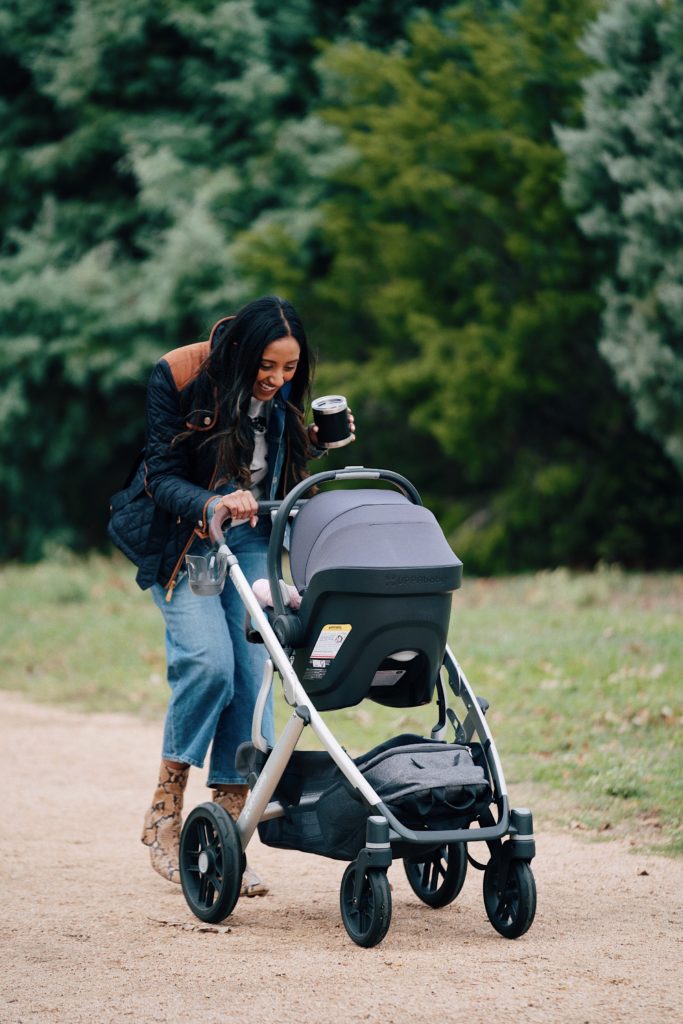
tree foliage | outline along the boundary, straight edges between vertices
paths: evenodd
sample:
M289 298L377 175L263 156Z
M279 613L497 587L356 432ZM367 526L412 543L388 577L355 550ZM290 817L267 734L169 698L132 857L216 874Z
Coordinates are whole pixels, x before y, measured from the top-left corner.
M632 400L640 425L659 440L683 474L683 77L683 9L671 0L611 0L585 35L583 49L598 68L584 82L583 126L558 133L567 158L566 197L580 212L579 223L585 234L604 249L606 270L601 291L604 304L600 350L613 369L618 382Z
M554 139L553 124L579 115L579 82L589 66L575 43L594 7L589 3L566 5L549 0L527 0L519 5L465 3L433 17L424 13L411 22L403 45L387 50L351 40L329 48L321 62L325 121L341 131L340 145L323 170L333 187L322 205L319 251L306 283L331 362L329 381L343 382L363 416L365 462L389 461L397 455L441 511L470 567L490 571L566 561L591 563L601 558L634 561L663 557L664 549L648 549L642 521L661 524L668 539L675 526L666 497L679 488L663 458L633 430L628 413L596 351L597 314L596 263L560 195L564 159ZM277 255L265 245L264 273L277 265Z
M213 321L252 296L248 266L240 269L240 233L254 224L268 224L276 234L278 220L267 213L284 207L302 213L301 233L320 192L299 171L330 133L306 117L315 82L312 66L319 12L323 30L352 35L378 23L377 2L326 6L322 13L308 0L280 4L267 0L170 0L162 5L140 0L11 0L0 11L0 340L0 486L4 507L0 555L39 555L45 537L82 547L101 540L108 497L142 438L142 391L151 365L166 350L204 335ZM49 516L35 498L37 490L50 495ZM402 20L393 14L394 32Z
M668 564L676 555L672 508L682 495L668 464L637 432L596 348L598 325L597 260L559 195L564 163L552 126L578 123L581 80L590 65L575 43L593 12L592 0L549 0L430 2L224 0L9 0L0 12L0 495L3 505L0 556L39 557L47 539L82 548L103 542L107 503L141 440L143 392L149 369L164 350L203 337L216 318L262 291L278 290L296 302L323 357L317 390L348 390L361 425L353 461L383 462L412 476L440 511L469 567L497 570L602 558L640 564Z

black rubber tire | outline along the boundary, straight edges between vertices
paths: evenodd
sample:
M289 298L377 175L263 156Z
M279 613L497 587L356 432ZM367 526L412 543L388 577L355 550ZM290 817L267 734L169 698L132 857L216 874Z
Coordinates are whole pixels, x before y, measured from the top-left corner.
M465 843L455 843L442 846L421 859L404 858L404 869L410 886L421 901L433 908L443 908L455 899L462 889L467 871L467 848Z
M217 923L225 919L232 912L239 896L243 869L243 855L239 836L234 822L228 813L217 803L205 803L194 808L187 818L182 830L180 842L180 879L185 898L194 915L204 922Z
M357 868L355 861L347 866L342 879L340 891L340 905L342 920L349 936L359 946L369 948L378 945L385 936L390 925L392 906L390 885L385 871L380 869L372 870L365 874L359 904L355 905L353 899L355 880Z
M496 887L496 862L492 859L487 864L484 872L483 891L485 908L490 921L494 928L503 936L510 939L518 938L529 929L534 919L536 908L536 887L534 877L528 862L519 860L511 860L509 865L507 879L503 890Z

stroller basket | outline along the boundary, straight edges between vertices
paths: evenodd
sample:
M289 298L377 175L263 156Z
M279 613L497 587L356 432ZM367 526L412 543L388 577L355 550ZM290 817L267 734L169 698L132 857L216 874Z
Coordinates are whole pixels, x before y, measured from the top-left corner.
M491 798L491 789L483 768L475 762L468 746L427 740L418 736L406 734L385 742L354 761L387 806L406 826L417 830L467 827L488 804ZM286 809L285 817L258 824L259 836L265 845L300 850L347 861L356 857L365 844L367 808L328 755L323 752L295 752L275 794Z

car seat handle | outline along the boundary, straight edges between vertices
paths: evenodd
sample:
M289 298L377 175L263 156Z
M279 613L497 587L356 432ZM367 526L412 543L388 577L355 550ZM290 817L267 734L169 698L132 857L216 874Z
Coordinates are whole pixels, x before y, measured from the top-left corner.
M268 550L268 576L273 598L273 606L276 617L294 614L284 605L278 581L282 578L282 551L288 518L293 508L309 490L322 484L334 481L365 480L369 479L386 481L399 490L414 504L422 505L420 494L412 483L402 475L389 470L359 466L351 466L342 469L325 471L312 475L299 483L289 491L281 503L273 522L273 527Z

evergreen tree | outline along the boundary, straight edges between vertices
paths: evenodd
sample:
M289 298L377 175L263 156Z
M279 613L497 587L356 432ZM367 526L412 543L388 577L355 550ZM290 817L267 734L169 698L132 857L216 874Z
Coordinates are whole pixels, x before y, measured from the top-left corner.
M249 165L268 143L278 104L287 90L286 78L269 66L267 28L249 2L214 4L178 2L158 6L142 0L82 0L48 4L35 2L7 5L2 13L3 83L2 151L11 168L3 198L0 267L1 366L0 381L0 488L7 503L7 528L0 539L1 553L39 555L44 537L83 547L102 537L108 496L142 438L142 391L150 367L163 351L204 331L217 306L236 300L228 241L232 229L243 224L259 198L249 179ZM50 495L49 509L36 500L36 491Z
M305 253L313 214L325 188L308 171L337 140L337 133L309 114L319 89L312 63L323 38L372 36L377 45L388 45L414 5L362 0L356 3L319 5L309 0L166 0L7 0L0 13L0 498L3 508L0 556L39 557L47 538L81 548L103 541L108 495L116 488L142 438L143 390L151 365L166 349L205 336L214 319L252 297L257 284L241 236L256 225L277 245L281 220L293 227ZM288 293L299 278L295 265L277 283ZM49 511L36 498L37 491L49 495Z
M659 441L683 474L683 75L683 8L673 0L610 0L586 35L583 48L598 68L584 82L584 127L560 131L559 138L567 156L566 197L579 210L579 224L586 235L600 245L606 267L602 290L604 305L600 349L624 391L631 397L640 425Z
M590 564L601 558L646 564L670 558L675 522L670 510L672 494L681 492L668 467L631 427L630 417L596 351L597 313L595 262L560 196L563 161L552 126L579 117L579 82L589 66L575 44L594 8L590 2L568 5L549 0L526 0L518 5L469 2L437 15L416 17L402 45L383 49L351 41L328 48L322 62L326 122L341 131L340 145L320 169L334 188L318 210L323 223L313 263L299 262L298 273L332 363L327 380L350 394L366 430L356 446L366 465L399 459L451 525L453 540L472 568L488 571L567 562ZM277 249L291 272L302 249L286 229L275 247L262 238L256 260L264 275L279 273Z
M296 302L323 354L318 390L349 390L362 424L353 460L386 463L413 476L449 523L471 569L504 569L603 558L662 565L677 557L673 512L682 495L656 448L630 429L604 361L596 359L597 308L594 255L572 224L558 192L564 165L552 124L575 122L587 61L573 43L592 11L591 2L464 0L451 10L436 0L315 4L312 0L166 0L8 0L0 12L0 307L0 556L39 557L48 539L83 549L104 538L107 502L142 439L143 390L151 364L168 348L205 336L214 319L259 293L279 290Z

